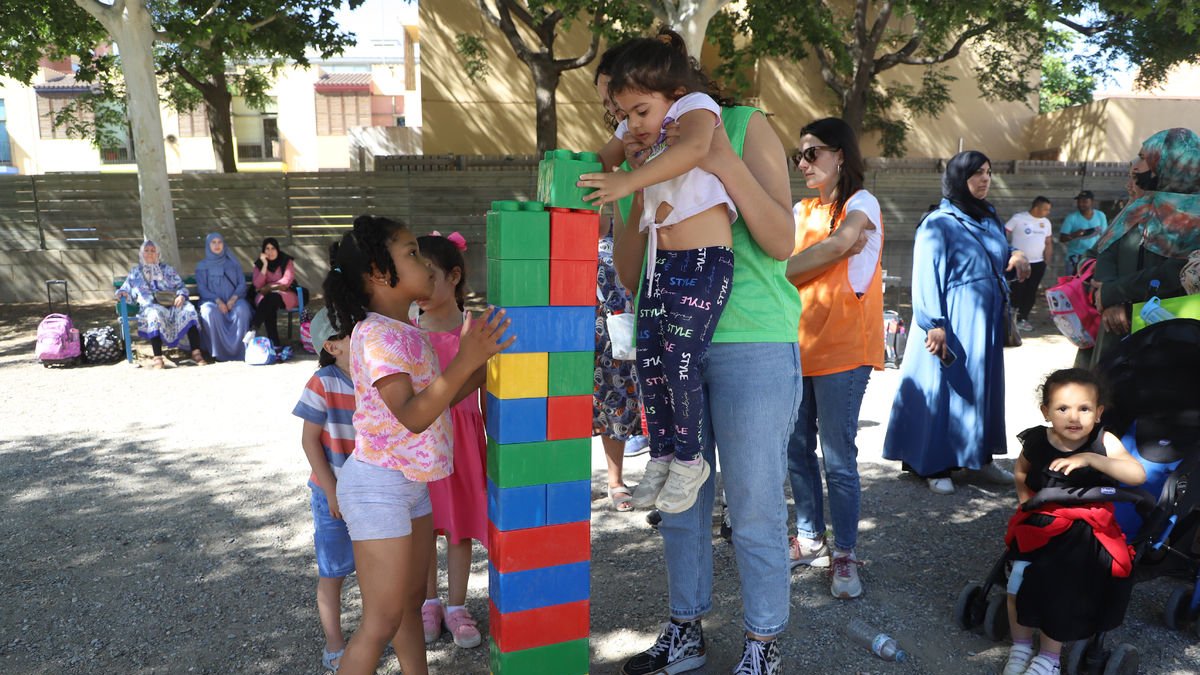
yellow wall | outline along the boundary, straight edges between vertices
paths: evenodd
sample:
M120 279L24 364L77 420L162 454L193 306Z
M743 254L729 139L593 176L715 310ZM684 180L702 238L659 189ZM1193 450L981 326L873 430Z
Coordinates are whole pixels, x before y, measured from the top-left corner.
M1200 98L1168 98L1161 96L1134 95L1130 96L1115 96L1041 115L1034 120L1029 135L1029 147L1031 151L1058 149L1058 161L1127 162L1134 160L1142 144L1148 137L1161 130L1173 127L1200 128Z
M536 124L533 81L528 68L517 57L499 29L486 22L474 0L440 0L419 5L422 30L423 143L426 154L526 154L535 152ZM979 148L997 160L1026 158L1025 142L1028 126L1035 115L1036 101L992 104L982 100L972 74L975 59L964 50L964 55L950 64L949 73L959 79L950 85L953 101L938 119L920 118L914 121L908 144L909 157L947 157L957 152L961 137L965 148ZM815 64L765 59L758 64L755 82L757 98L788 148L795 144L800 126L814 119L836 114L841 110L821 80ZM608 137L591 81L595 60L583 68L565 72L557 94L560 148L597 149ZM460 34L485 35L492 75L483 83L471 83L465 75L461 57L456 53L454 38ZM558 37L556 57L581 54L590 35L585 25L576 25L568 34ZM887 71L883 80L918 83L922 68L900 67ZM865 138L863 150L868 157L881 154L874 138Z

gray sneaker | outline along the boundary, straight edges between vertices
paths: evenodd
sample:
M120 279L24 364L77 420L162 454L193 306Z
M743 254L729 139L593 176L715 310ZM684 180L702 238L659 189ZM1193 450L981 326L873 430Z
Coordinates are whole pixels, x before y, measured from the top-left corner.
M647 508L654 505L669 475L670 469L674 462L660 462L652 460L647 465L642 480L633 489L631 502L635 508Z
M687 464L676 459L670 463L669 475L658 496L655 505L660 511L667 513L680 513L690 508L696 501L700 488L708 478L711 470L709 464L702 456L696 464Z
M975 473L978 477L987 482L999 485L1014 485L1014 477L1012 473L999 466L994 461L985 465Z
M845 553L839 551L832 557L831 582L831 593L835 598L844 599L851 599L859 597L864 593L858 569L861 564L856 558L853 552Z
M789 537L789 562L792 569L802 565L817 568L828 568L830 564L830 551L824 538L817 540L815 545L808 544L813 540L802 540L796 537Z

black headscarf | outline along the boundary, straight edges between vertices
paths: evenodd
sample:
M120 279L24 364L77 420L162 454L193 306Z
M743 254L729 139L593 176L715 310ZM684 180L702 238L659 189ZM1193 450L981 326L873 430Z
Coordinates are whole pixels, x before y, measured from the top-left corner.
M979 151L969 150L957 154L948 162L942 181L942 196L978 223L982 223L989 217L998 219L994 208L988 201L974 197L968 189L967 180L986 163L990 163L989 158Z
M261 250L263 253L268 243L276 249L278 254L274 261L269 261L267 265L267 271L274 273L274 272L285 269L292 258L283 252L276 238L272 237L268 237L263 240ZM258 269L262 270L262 259L255 259L254 266Z

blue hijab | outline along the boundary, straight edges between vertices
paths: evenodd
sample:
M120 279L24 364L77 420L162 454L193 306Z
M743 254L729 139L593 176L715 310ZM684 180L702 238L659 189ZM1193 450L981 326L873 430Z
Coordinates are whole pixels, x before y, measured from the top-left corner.
M197 264L197 276L206 275L211 288L222 298L228 298L235 294L244 284L244 273L241 266L230 253L228 247L223 248L222 253L218 255L212 252L211 247L212 241L219 239L224 243L223 236L216 231L206 236L205 250L206 254L204 259Z

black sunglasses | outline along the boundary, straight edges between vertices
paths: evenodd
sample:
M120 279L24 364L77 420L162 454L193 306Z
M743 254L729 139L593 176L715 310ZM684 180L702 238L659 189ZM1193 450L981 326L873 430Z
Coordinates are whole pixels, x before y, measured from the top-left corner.
M839 148L827 145L815 145L795 152L791 158L794 166L798 168L801 160L811 164L816 161L818 155L817 150L838 150Z

